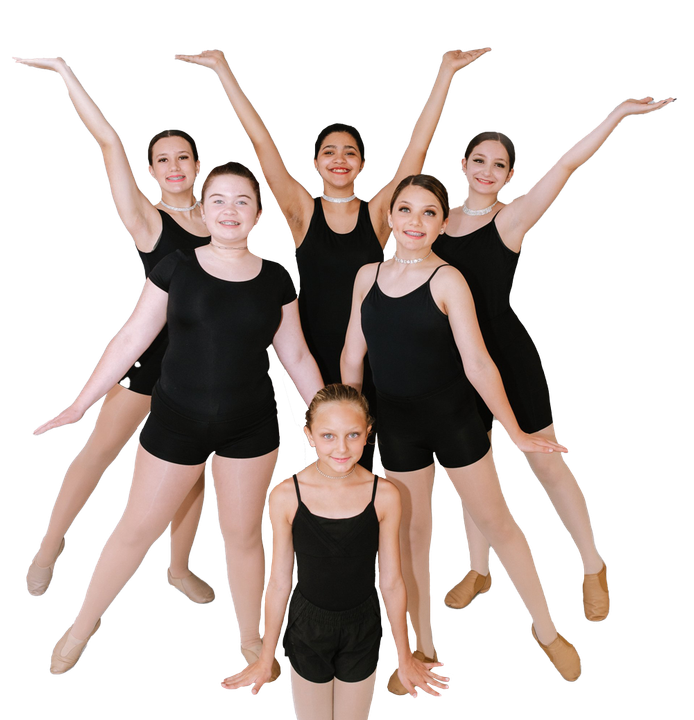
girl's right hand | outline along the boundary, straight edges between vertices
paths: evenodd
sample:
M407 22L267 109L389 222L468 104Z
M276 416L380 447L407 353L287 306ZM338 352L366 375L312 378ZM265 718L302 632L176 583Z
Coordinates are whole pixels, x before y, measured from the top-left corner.
M272 673L272 662L268 665L263 664L261 659L247 666L242 672L226 678L221 684L224 689L236 689L253 684L252 694L257 694L262 686L270 680Z
M30 59L13 57L13 59L18 63L41 69L46 69L58 72L63 68L67 66L66 62L60 57L54 58L34 58Z
M181 60L189 63L201 65L208 68L215 69L221 65L228 65L223 52L219 50L208 50L196 55L185 55L179 54L175 55L175 59Z
M441 696L432 686L447 690L449 678L440 676L432 672L432 668L437 667L441 667L443 664L439 662L423 662L411 655L398 666L398 675L402 684L411 696L417 697L416 687L417 687L432 695Z
M454 73L473 62L481 56L492 49L490 47L468 51L457 50L446 52L442 59L442 65L448 66Z
M80 420L83 416L85 411L78 408L73 404L53 419L45 423L36 429L33 434L38 435L42 434L49 430L68 424L74 423Z

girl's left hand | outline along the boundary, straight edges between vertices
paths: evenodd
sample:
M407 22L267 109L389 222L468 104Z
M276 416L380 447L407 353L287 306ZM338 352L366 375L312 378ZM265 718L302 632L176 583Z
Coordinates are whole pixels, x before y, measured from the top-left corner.
M49 430L68 424L74 423L80 420L84 415L84 411L79 409L72 405L57 416L51 420L45 423L36 429L33 434L38 435L42 434Z
M646 97L641 99L630 99L626 100L619 105L614 109L624 117L629 115L649 113L662 108L666 105L674 102L675 98L670 98L653 103L653 97Z
M466 51L457 50L446 52L442 59L442 64L448 66L454 73L473 62L481 56L492 49L488 47L481 49Z
M226 678L221 684L224 689L236 689L253 684L252 694L257 694L262 686L270 680L272 673L272 666L266 666L259 660L247 666L242 672Z
M412 697L417 697L416 687L420 688L429 694L440 697L440 693L434 690L432 686L447 690L449 678L440 676L430 671L435 667L441 667L442 663L438 662L430 663L423 663L412 655L398 666L398 675L402 684Z
M524 453L533 452L547 453L556 452L568 452L568 449L554 441L539 435L532 435L521 432L520 436L514 441L518 448Z

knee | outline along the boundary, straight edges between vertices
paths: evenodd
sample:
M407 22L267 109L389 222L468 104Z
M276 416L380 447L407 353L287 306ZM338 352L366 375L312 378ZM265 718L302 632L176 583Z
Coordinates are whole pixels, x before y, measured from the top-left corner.
M162 525L154 525L148 522L125 516L118 525L114 533L120 543L125 547L133 549L148 549L164 532L169 523Z
M254 525L250 525L238 524L226 522L221 524L221 528L224 541L227 552L231 552L243 554L262 548L262 532L260 524Z
M568 469L559 453L545 454L535 453L528 460L532 470L544 488L551 488L559 486L562 482Z
M514 541L521 532L518 526L508 510L507 509L503 512L491 513L485 513L482 517L474 518L475 523L488 541L490 545L503 545Z

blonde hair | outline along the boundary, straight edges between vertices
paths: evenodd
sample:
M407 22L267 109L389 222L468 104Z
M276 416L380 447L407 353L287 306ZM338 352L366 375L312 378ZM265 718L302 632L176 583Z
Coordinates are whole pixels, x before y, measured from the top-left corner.
M349 402L355 405L363 412L368 427L373 424L373 418L370 414L368 400L352 386L338 383L334 383L326 386L316 393L305 414L306 426L310 429L318 408L323 404L331 402Z

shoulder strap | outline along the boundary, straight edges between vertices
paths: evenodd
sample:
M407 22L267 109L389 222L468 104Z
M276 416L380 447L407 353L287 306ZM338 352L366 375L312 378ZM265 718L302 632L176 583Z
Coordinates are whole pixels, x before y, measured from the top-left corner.
M382 261L378 263L378 265L376 275L374 279L374 283L376 283L377 282L381 267L383 263Z
M378 477L375 473L374 476L373 491L371 501L372 505L373 504L375 500L378 484Z
M301 498L298 481L296 474L293 474L293 479L295 486L298 502L301 503Z
M451 265L446 263L446 264L439 265L433 272L430 276L427 282L430 282L438 271L439 270L443 267L446 267Z

